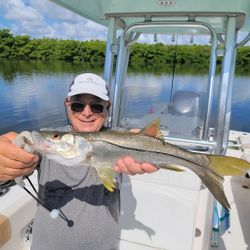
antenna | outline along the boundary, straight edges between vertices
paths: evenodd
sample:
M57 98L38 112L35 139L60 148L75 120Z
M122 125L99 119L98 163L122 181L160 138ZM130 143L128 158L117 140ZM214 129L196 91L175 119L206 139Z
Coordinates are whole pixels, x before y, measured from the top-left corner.
M175 35L173 33L171 40L171 42L175 42L176 38L175 40Z
M158 38L157 40L157 34L154 34L154 42L157 42Z
M191 44L194 43L194 35L192 34L190 38L190 42Z
M177 51L178 47L178 35L176 35L176 38L175 51L173 63L173 67L172 76L171 84L170 99L170 104L172 103L173 89L174 85L174 81L176 66Z

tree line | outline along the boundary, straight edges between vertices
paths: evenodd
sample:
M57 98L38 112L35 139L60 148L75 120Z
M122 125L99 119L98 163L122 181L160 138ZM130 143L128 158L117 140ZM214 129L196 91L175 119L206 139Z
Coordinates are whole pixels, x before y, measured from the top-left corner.
M96 40L86 41L68 40L52 39L50 38L32 39L27 35L19 35L15 36L7 29L2 29L0 32L0 59L44 60L48 61L53 60L81 62L85 62L93 66L103 66L105 59L105 50L106 44L104 41ZM150 44L134 43L131 47L129 66L134 67L155 67L153 66L162 67L167 64L187 65L194 64L198 65L201 67L208 67L210 56L210 45L165 45L161 43ZM245 68L249 68L250 64L250 46L238 47L236 65ZM218 57L218 64L221 64L221 57Z

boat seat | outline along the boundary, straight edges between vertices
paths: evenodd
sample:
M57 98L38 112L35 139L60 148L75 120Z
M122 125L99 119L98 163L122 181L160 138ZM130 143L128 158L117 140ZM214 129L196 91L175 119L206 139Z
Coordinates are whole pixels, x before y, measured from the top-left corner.
M163 130L166 131L169 136L183 137L186 138L197 139L201 138L202 131L203 125L202 120L200 116L200 96L197 92L180 90L175 93L172 100L171 104L165 104L160 107L155 107L156 112L148 112L143 116L139 118L127 118L125 117L121 119L119 126L127 129L136 128L143 128L151 122L156 119L160 119Z
M168 106L167 111L165 107L165 112L162 112L162 114L165 118L163 120L165 125L169 130L169 136L175 136L179 137L180 136L188 138L200 138L203 125L202 124L202 120L200 116L200 96L197 92L180 90L175 93L173 97L172 101Z

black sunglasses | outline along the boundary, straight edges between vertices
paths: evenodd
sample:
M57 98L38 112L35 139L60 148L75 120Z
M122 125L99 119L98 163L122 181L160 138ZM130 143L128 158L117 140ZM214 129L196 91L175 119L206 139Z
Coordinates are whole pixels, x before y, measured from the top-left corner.
M102 113L104 109L104 105L99 103L100 104L87 104L81 103L75 102L77 103L71 103L70 106L72 111L77 112L82 112L87 105L88 105L93 113Z

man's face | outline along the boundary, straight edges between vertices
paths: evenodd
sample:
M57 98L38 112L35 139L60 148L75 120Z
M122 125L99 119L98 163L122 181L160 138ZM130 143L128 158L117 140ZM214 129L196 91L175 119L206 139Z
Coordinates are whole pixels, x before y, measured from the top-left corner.
M68 116L72 124L73 129L78 132L96 132L100 130L104 123L106 118L109 106L109 102L101 99L93 95L87 94L81 94L79 95L73 96L66 100L66 105Z

